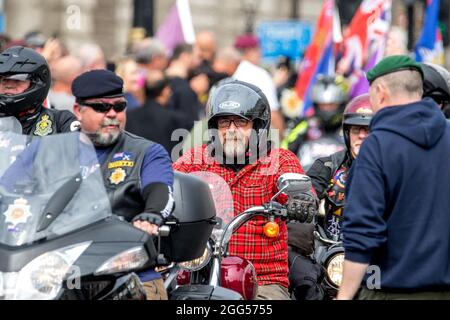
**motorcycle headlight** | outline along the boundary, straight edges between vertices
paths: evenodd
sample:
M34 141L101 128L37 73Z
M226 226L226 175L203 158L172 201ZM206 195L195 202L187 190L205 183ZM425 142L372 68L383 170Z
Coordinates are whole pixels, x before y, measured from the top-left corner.
M45 253L39 256L26 265L20 272L4 273L0 273L2 280L0 283L0 297L4 299L25 300L46 300L55 299L63 286L63 282L70 269L75 262L89 246L92 242L85 242Z
M343 269L344 259L344 253L341 252L336 254L329 259L326 268L327 272L327 276L333 286L334 285L337 289L340 285L342 280Z
M144 247L140 246L139 247L135 247L125 251L115 256L108 260L104 263L95 271L94 275L102 275L122 272L126 272L136 270L142 268L146 264L149 259L148 255Z
M205 267L208 263L211 258L212 252L211 248L208 243L206 247L204 252L202 256L193 260L188 261L184 262L178 264L180 268L189 271L197 271Z

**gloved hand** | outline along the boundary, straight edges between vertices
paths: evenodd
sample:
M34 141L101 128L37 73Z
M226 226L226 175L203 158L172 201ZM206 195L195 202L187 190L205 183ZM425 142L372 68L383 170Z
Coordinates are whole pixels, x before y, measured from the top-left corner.
M140 221L146 221L152 224L154 224L158 226L161 226L163 222L163 218L160 215L151 213L141 213L134 217L131 222Z
M162 217L159 215L151 213L141 213L133 218L131 222L135 227L147 232L150 234L156 235L158 232L159 225L160 227L164 221Z
M313 194L309 193L303 193L289 198L287 205L288 216L290 220L294 220L298 221L302 223L311 223L314 217L317 213L318 207L318 201L317 197Z

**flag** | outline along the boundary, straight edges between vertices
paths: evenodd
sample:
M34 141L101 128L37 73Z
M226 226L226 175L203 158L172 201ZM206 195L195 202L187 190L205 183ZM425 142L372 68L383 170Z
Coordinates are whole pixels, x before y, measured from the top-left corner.
M444 63L444 53L443 49L442 36L438 27L439 4L439 0L427 0L427 4L422 31L415 49L415 57L417 62L429 62L441 65Z
M5 31L5 12L4 8L5 6L5 2L4 0L0 0L0 33L4 33Z
M195 36L189 4L189 0L176 0L176 3L171 8L168 15L155 34L155 38L159 39L166 47L170 55L172 54L173 50L178 44L185 43L193 44L195 41Z
M323 4L321 12L319 16L312 42L307 49L303 60L299 68L298 77L296 83L296 92L301 101L300 102L303 116L310 116L313 112L313 107L311 97L312 86L316 82L316 78L319 73L324 73L328 74L330 72L334 73L334 63L330 63L333 56L333 31L334 0L325 0Z
M357 10L344 37L344 53L342 58L338 65L341 73L349 74L350 88L349 98L368 92L369 86L368 82L365 77L365 73L375 65L383 58L386 40L391 21L391 10L392 0L364 0ZM340 65L344 65L343 69L340 69Z

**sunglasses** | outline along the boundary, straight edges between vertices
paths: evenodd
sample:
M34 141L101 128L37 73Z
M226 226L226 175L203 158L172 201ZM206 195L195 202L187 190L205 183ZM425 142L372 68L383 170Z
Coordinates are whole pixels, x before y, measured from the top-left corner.
M80 103L81 105L90 107L91 108L95 111L101 113L106 113L110 111L112 109L116 112L121 112L125 110L127 106L127 102L125 101L121 101L123 102L117 102L113 104L100 102L91 103L83 102Z

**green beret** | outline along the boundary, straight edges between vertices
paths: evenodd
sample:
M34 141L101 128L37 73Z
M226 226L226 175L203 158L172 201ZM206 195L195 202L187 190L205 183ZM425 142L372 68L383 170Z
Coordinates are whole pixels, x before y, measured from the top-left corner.
M423 71L420 64L416 62L408 56L402 55L392 55L394 56L389 56L383 59L374 67L367 72L367 80L371 83L377 78L384 75L395 72L405 70L413 70L418 71L424 79Z

